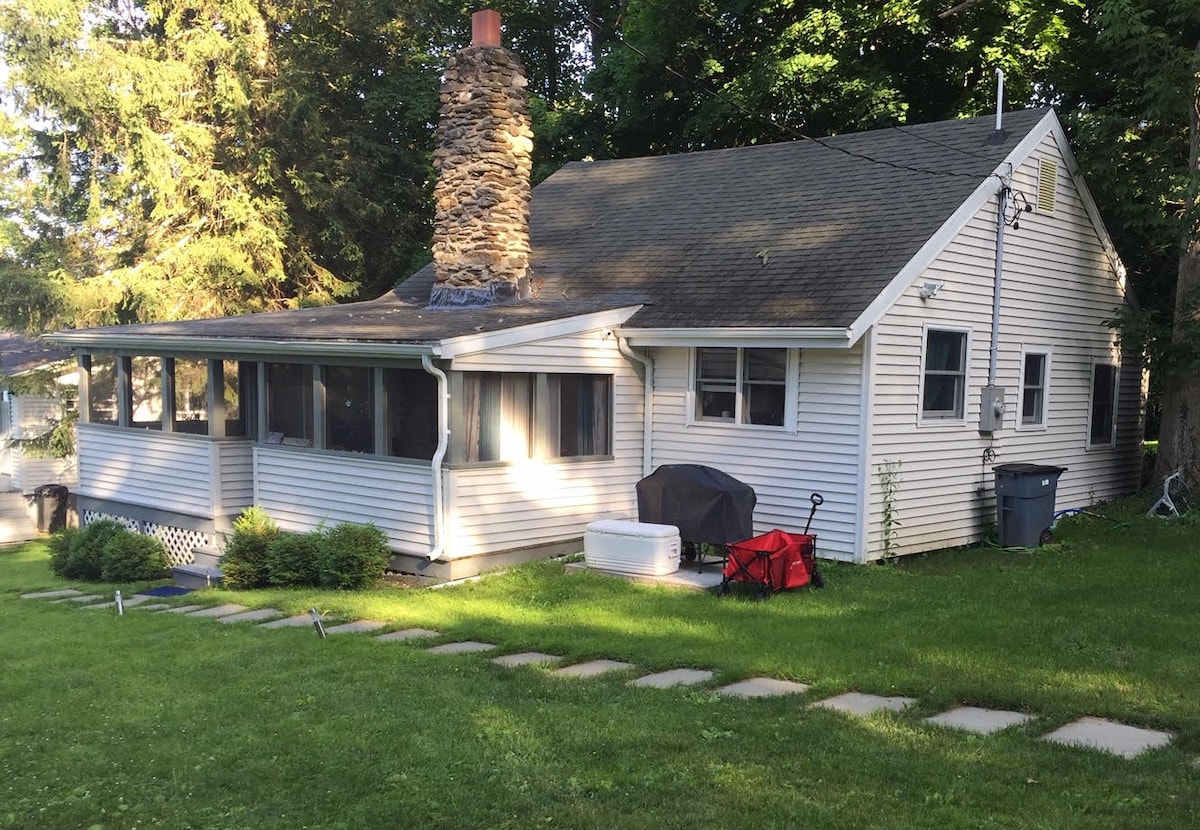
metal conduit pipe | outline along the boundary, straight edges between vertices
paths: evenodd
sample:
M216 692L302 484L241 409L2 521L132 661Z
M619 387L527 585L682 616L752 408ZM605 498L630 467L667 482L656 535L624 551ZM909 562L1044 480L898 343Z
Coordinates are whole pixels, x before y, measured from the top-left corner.
M652 450L654 363L651 359L635 352L630 347L624 337L617 336L618 350L626 357L641 364L645 368L644 387L643 444L643 477L649 475L652 471Z
M1003 264L1005 219L1009 189L1009 185L1004 181L998 194L998 211L993 300L988 378L988 386L994 386L997 370L999 331L1001 304L1001 295Z
M445 525L443 499L442 465L448 446L450 432L449 425L449 397L447 376L442 370L433 365L429 355L424 353L421 357L423 369L438 380L438 443L431 462L431 470L433 481L433 495L434 531L433 546L427 555L431 561L439 559L444 553Z

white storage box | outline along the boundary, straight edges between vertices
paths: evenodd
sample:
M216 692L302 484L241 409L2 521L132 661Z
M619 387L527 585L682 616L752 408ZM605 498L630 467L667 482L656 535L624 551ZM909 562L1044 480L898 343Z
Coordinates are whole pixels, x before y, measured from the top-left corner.
M680 566L681 544L679 532L675 526L619 520L598 520L587 525L584 536L585 563L590 567L626 573L658 576L676 572Z

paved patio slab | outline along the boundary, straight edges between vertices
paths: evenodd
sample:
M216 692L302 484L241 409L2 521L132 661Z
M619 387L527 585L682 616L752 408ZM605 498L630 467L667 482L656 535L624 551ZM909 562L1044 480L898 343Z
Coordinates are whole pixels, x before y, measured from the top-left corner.
M20 599L46 599L70 597L79 595L83 592L73 589L59 589L29 593L20 595Z
M274 618L280 616L283 612L277 609L269 608L263 608L246 611L218 618L220 622L225 623L255 622Z
M1147 751L1167 745L1176 736L1172 733L1141 728L1095 717L1083 717L1043 736L1042 739L1065 745L1078 746L1101 750L1127 758L1133 758Z
M1033 719L1034 715L1008 710L997 710L968 706L960 706L925 719L929 724L963 730L985 735L1025 723Z
M535 651L503 655L492 659L491 662L501 666L510 668L528 665L539 665L559 662L563 657Z
M191 604L187 605L177 606L160 612L166 614L184 614L192 612L196 610L204 608L204 606L196 604Z
M458 641L444 644L427 649L427 652L433 654L448 655L488 651L496 648L495 644L473 641Z
M632 574L604 569L588 567L584 562L566 564L565 570L569 572L581 572L586 571L619 578L641 584L664 585L697 591L707 591L720 585L723 579L722 567L719 562L708 563L703 571L697 571L695 564L688 563L675 572L663 575Z
M812 706L837 711L856 716L866 716L881 711L901 711L916 701L914 698L897 696L881 696L856 692L849 692L837 696L813 703Z
M714 675L712 671L683 668L681 669L670 670L639 677L629 682L631 686L663 689L681 685L694 685L711 680Z
M377 642L391 642L404 641L416 639L425 639L440 636L440 632L421 628L411 628L409 629L399 630L380 635L375 638Z
M209 608L204 608L197 611L189 612L188 616L204 618L213 618L227 616L247 610L246 606L234 603L229 603Z
M595 677L602 674L629 669L635 667L630 663L605 659L589 661L562 668L555 671L555 675L566 677L583 678Z
M754 677L715 689L716 694L727 696L749 698L779 696L806 693L810 687L805 684L773 678L763 677Z
M292 627L311 626L313 621L311 615L307 614L302 614L271 621L262 624L260 627L270 629Z
M357 620L325 628L326 634L335 634L358 633L377 631L387 625L387 621L371 620Z

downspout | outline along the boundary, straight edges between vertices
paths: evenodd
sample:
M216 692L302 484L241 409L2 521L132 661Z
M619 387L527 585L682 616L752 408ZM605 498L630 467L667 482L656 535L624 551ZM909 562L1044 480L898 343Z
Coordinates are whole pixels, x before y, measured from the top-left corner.
M438 443L431 462L431 470L433 482L434 545L427 555L431 561L439 559L444 554L445 525L443 499L442 464L448 447L449 433L449 397L447 376L442 370L433 365L429 355L423 353L421 357L423 369L438 380Z
M654 374L654 364L651 359L635 352L629 346L624 337L617 336L617 342L619 350L624 356L641 364L644 368L644 402L643 425L643 476L648 476L653 472L652 467L653 402Z

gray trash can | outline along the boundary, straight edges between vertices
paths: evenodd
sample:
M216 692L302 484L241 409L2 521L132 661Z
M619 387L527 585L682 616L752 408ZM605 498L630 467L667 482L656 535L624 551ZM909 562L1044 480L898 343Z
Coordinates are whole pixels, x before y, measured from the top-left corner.
M1063 467L1025 463L1011 463L994 467L999 543L1002 547L1018 547L1033 548L1049 542L1051 538L1050 526L1053 522L1058 477L1067 469Z
M63 485L52 484L38 486L34 490L37 523L38 531L42 533L52 533L65 528L68 505L69 491L67 487Z

